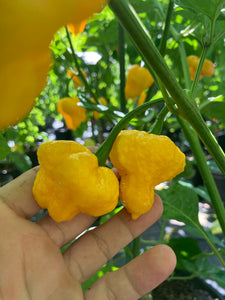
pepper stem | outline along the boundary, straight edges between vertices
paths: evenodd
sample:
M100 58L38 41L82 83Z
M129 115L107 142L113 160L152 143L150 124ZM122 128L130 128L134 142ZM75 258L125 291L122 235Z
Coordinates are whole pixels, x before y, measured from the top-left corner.
M128 124L130 120L136 116L136 115L145 111L149 108L162 103L164 102L163 98L160 98L155 100L149 101L137 107L125 115L115 126L110 133L106 139L100 146L96 152L94 153L97 157L98 158L99 166L104 166L112 147L115 140L120 131Z

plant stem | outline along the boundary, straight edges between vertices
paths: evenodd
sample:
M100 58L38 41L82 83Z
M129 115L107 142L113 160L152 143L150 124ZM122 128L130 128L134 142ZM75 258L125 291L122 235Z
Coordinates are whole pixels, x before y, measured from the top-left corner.
M172 15L173 11L174 4L174 0L170 0L168 5L166 17L165 26L163 32L162 38L160 42L159 48L159 52L160 52L162 56L164 56L166 52L166 45L169 33L171 20Z
M208 236L207 234L200 224L199 225L197 228L201 233L204 238L207 242L209 246L210 246L214 253L217 257L224 269L225 269L225 262L222 256L219 251L211 240Z
M94 98L97 104L101 104L95 94L94 94L81 70L80 66L79 65L78 61L73 45L70 37L70 33L68 29L68 27L65 27L66 32L72 54L73 59L78 72L78 75L85 87L85 88L89 93L92 98Z
M125 115L114 127L104 142L103 142L95 153L98 159L99 165L102 166L104 165L106 160L108 157L115 139L121 130L128 124L130 120L138 114L143 112L147 110L149 108L162 103L164 102L162 98L154 100L150 101L149 101L137 107Z
M212 202L212 204L216 214L224 235L225 235L225 209L221 198L216 185L213 177L208 165L200 143L197 135L195 132L189 125L185 120L178 116L177 117L177 118L181 126L185 136L190 145L193 154L196 160L198 168L206 188L208 192Z
M204 46L201 55L200 59L196 72L192 85L191 90L193 98L194 96L195 98L196 91L200 76L204 61L206 57L206 52L207 54L208 47Z
M208 165L199 140L197 135L195 131L191 128L187 122L179 116L177 116L178 121L180 124L186 138L191 148L193 154L196 160L197 164L199 170L205 186L208 192L212 202L213 207L215 211L222 230L225 236L225 209L213 177ZM192 93L195 94L198 81L202 66L205 59L206 53L207 48L203 48L200 61L197 70L192 87ZM184 57L186 61L185 49L183 49L183 41L179 41L179 46L183 71L188 70L188 66L184 60ZM185 81L186 87L189 88L189 81Z
M165 62L151 39L150 39L147 31L131 5L127 0L111 0L109 4L110 8L112 9L122 25L127 31L131 39L142 55L160 79L176 103L178 108L178 113L190 123L197 133L214 159L224 175L225 175L225 155L214 136L206 125L198 109L178 83L175 77Z
M124 90L125 86L125 36L123 27L121 26L119 22L118 23L118 53L120 69L120 104L121 110L124 114L126 111L126 102Z
M161 134L164 122L164 120L166 116L168 113L168 108L166 104L160 111L157 116L155 121L152 125L149 131L149 133L156 134Z
M133 245L132 249L133 257L134 258L138 256L139 256L140 252L140 236L139 236L133 240Z
M190 90L192 85L189 71L188 64L187 60L186 53L183 41L181 40L179 40L179 50L180 54L181 62L184 78L185 84L187 89Z

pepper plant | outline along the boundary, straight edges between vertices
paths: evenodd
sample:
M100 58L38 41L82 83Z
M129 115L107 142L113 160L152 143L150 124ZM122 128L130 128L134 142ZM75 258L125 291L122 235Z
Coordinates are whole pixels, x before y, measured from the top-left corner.
M60 99L78 97L80 101L79 105L87 112L87 121L81 122L77 129L72 128L73 138L92 141L98 148L95 153L100 165L104 165L114 142L120 131L125 128L141 130L151 133L171 135L174 140L183 150L187 150L187 167L182 176L173 180L165 189L158 191L164 203L164 211L159 239L154 241L147 241L140 237L123 250L120 256L114 259L90 280L92 281L104 273L118 268L120 259L123 258L127 261L155 243L167 243L173 247L178 259L177 269L188 272L188 277L198 276L216 281L221 287L225 288L224 258L225 244L214 235L211 230L204 227L200 224L198 216L199 208L199 196L209 203L214 211L220 234L224 239L225 231L225 208L208 163L208 158L216 164L221 173L225 176L225 155L217 140L217 131L224 131L225 117L224 83L225 75L223 50L225 31L224 0L201 1L179 0L156 0L152 1L136 0L110 0L107 7L100 13L87 22L84 32L74 37L69 26L61 28L57 33L51 45L54 62L48 78L48 82L29 117L15 128L6 130L2 133L0 141L3 157L10 151L6 141L13 140L19 145L18 136L11 138L10 131L20 132L22 142L32 135L32 130L36 132L35 141L46 139L46 134L41 134L45 121L63 121L63 128L68 127L57 110L57 104ZM143 66L149 71L155 83L146 88L145 104L139 105L139 97L132 99L126 99L126 79L129 70L134 64ZM171 219L183 222L186 233L191 233L192 238L175 238L166 236L166 229ZM192 163L189 158L193 158L202 178L204 189L186 183L188 168ZM212 77L202 77L205 59L214 62L215 71ZM197 66L192 75L186 58L192 56L199 57ZM208 243L210 251L206 253L201 250L196 242L199 236ZM96 61L89 63L84 54L90 54L90 50L94 51ZM99 219L100 224L119 210L118 206L113 212ZM215 255L219 263L212 264L208 258ZM104 97L108 105L102 105L99 97ZM79 85L74 85L74 75L79 81ZM34 127L29 132L28 127L31 122ZM98 118L94 118L93 112L99 113ZM176 274L171 276L170 280L177 278ZM68 77L68 70L73 73ZM90 281L83 286L87 288Z

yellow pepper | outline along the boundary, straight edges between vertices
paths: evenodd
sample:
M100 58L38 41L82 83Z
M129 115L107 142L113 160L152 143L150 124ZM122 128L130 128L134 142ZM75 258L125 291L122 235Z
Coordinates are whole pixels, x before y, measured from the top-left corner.
M130 212L133 219L137 219L141 215L147 212L151 207L154 201L154 187L162 182L169 181L184 170L185 164L185 156L173 142L166 136L154 135L143 131L131 130L124 130L117 136L110 153L110 158L112 163L119 173L121 177L120 186L120 199L124 204L128 212Z
M119 190L119 185L117 177L112 170L106 167L99 167L97 157L86 147L74 141L53 141L42 144L39 148L37 153L40 165L40 169L37 174L33 188L33 195L40 207L48 209L49 214L54 220L58 222L70 220L79 213L85 213L94 216L100 216L109 212L115 208L118 202Z
M57 104L57 109L60 114L62 114L65 120L67 127L73 130L76 130L79 125L83 122L85 122L87 118L86 113L86 109L78 105L78 104L80 101L78 97L71 98L67 97L66 98L60 99L58 103Z
M86 24L86 20L83 21L79 24L75 24L75 25L70 23L70 24L67 25L69 29L69 30L74 36L75 38L80 32L81 34L84 30Z
M104 97L100 97L99 100L99 101L102 105L107 106L107 101ZM98 120L100 117L100 113L96 111L93 111L93 115L95 120ZM94 103L96 103L96 100L93 98L89 99Z
M141 67L138 65L133 65L129 70L127 76L125 87L125 95L126 99L134 99L139 96L142 92L144 90L148 88L152 85L154 81L150 73L145 67Z
M197 70L198 65L200 60L200 58L194 55L191 55L187 57L188 67L189 65L189 71L191 78L191 80L194 80L195 74ZM204 75L209 77L213 75L215 70L215 68L213 62L207 59L205 59L201 72L199 79L200 81Z
M71 77L72 78L75 89L82 86L83 84L80 79L78 75L74 74L72 70L69 69L67 72L67 76ZM83 74L85 78L87 77L87 73L84 71L82 71Z
M57 0L47 0L28 1L19 0L15 1L1 1L0 20L0 32L1 40L0 55L1 59L0 66L1 97L0 118L0 129L6 128L11 125L15 125L29 113L35 103L35 99L45 86L47 73L51 62L50 57L49 45L55 32L61 27L70 23L77 25L89 18L92 14L100 11L108 1L104 0L65 0L64 2Z
M145 101L147 95L145 91L144 91L140 94L137 105L138 106L142 105Z

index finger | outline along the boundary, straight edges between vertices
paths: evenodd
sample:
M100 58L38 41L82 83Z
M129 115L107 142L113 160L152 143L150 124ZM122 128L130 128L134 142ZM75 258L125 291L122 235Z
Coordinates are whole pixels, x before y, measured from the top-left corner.
M19 215L26 218L30 218L41 209L34 199L32 193L32 189L35 178L37 173L40 167L38 166L31 169L19 176L15 179L0 188L0 200L6 204Z

